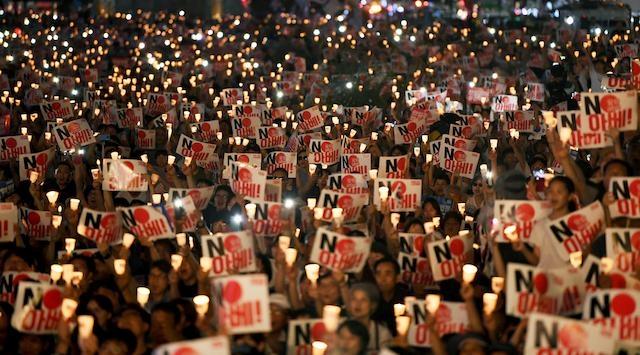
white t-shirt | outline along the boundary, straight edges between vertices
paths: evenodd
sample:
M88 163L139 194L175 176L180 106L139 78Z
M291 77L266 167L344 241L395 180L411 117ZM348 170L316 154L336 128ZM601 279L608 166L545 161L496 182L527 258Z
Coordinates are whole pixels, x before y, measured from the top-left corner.
M569 260L564 260L557 247L557 241L553 240L553 235L547 227L548 222L550 221L548 217L535 222L531 235L531 242L540 249L540 258L538 266L545 269L552 268L559 268L567 266Z
M388 343L393 339L392 335L388 328L384 325L378 322L371 320L369 323L369 343L367 347L367 354L376 354Z

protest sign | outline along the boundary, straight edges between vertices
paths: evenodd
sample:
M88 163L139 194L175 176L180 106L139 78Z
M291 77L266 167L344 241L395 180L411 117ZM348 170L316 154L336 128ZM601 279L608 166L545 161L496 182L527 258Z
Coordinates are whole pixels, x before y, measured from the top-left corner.
M287 343L287 355L308 355L312 354L312 341L323 341L327 331L322 319L300 319L298 320L292 320L288 322Z
M265 189L267 172L250 166L245 163L231 162L230 167L231 172L230 179L230 185L234 193L239 193L247 197L259 199L265 199Z
M195 162L201 162L208 161L214 154L216 146L212 144L198 141L186 136L182 134L179 139L176 149L176 153L184 157L190 157Z
M342 208L343 212L344 222L354 222L360 217L361 209L368 203L369 193L361 193L357 194L337 192L329 189L322 189L316 205L317 208L323 208L322 220L327 221L332 221L332 208Z
M466 332L469 326L469 322L465 304L461 302L447 302L441 301L433 317L436 317L436 330L441 337L450 333L462 333ZM408 334L408 342L410 346L421 347L431 347L431 331L426 323L427 313L425 300L411 300L406 305L407 309L407 313L411 318Z
M569 261L569 254L583 250L585 246L591 243L591 241L604 232L605 224L605 218L604 211L601 202L597 201L593 203L558 219L552 220L547 223L547 230L551 232L553 242L563 258Z
M224 355L231 355L231 349L228 336L221 335L177 342L171 342L160 346L154 349L152 353L154 355L205 355L209 354Z
M301 111L296 114L296 118L299 122L298 126L298 130L302 132L306 132L322 127L324 123L324 119L317 105L312 107Z
M114 160L110 159L104 159L103 163L104 179L103 177L102 188L106 191L148 191L148 177L146 164L140 160L126 159L118 159Z
M331 165L335 164L339 162L340 150L340 140L332 140L312 139L310 143L309 150L309 155L308 159L310 164L318 164Z
M598 326L589 324L583 321L537 313L533 313L529 315L526 336L524 353L529 354L599 354L603 355L608 354L613 354L615 342L614 337L601 330Z
M273 148L282 149L286 145L288 138L285 129L280 127L266 126L260 126L257 131L258 136L257 143L261 149L275 149Z
M0 204L0 243L6 243L14 241L19 231L18 224L18 208L14 203L4 202Z
M256 271L255 251L253 237L248 231L238 231L240 232L220 233L212 235L201 235L203 257L210 257L212 261L212 267L209 273L211 277L216 276L227 275L231 273L251 272Z
M371 154L368 153L364 154L343 154L340 158L340 166L341 172L346 173L350 173L367 174L371 167Z
M494 206L494 216L498 225L493 225L499 232L496 242L510 242L503 230L512 225L516 225L516 230L519 240L526 242L531 242L531 233L536 222L545 218L551 213L551 206L549 202L545 201L515 200L496 200Z
M466 178L472 179L474 177L477 167L480 155L478 153L456 148L447 144L442 144L439 151L439 163L440 167L447 171L448 171Z
M283 233L284 227L288 225L289 221L287 218L287 214L283 203L278 202L262 201L254 199L248 199L256 205L255 218L253 222L253 231L255 235L259 237L270 236L277 236Z
M79 219L77 229L77 233L97 243L114 244L121 240L121 225L118 213L116 212L106 212L94 210L87 207L84 207Z
M21 155L25 155L31 152L30 144L27 135L19 135L17 136L10 136L0 137L0 161L8 161L17 158Z
M169 199L172 201L178 198L183 198L189 196L192 198L193 202L198 209L202 210L206 208L213 195L215 188L214 186L204 186L206 187L194 188L175 188L173 187L169 189Z
M40 108L42 115L46 121L54 121L59 118L60 119L66 120L73 117L73 109L69 100L58 100L54 101L45 102L40 104Z
M380 209L381 203L379 187L387 187L389 191L387 202L391 212L413 212L420 203L422 191L422 181L417 179L389 179L379 178L374 181L373 196L374 204Z
M497 95L493 97L491 107L491 111L495 112L515 111L518 110L518 97L510 95Z
M370 251L372 241L369 237L358 236L352 237L331 231L321 226L317 231L314 240L309 261L314 262L333 270L338 270L347 273L356 272L360 272L365 265Z
M123 226L133 234L139 238L150 238L150 240L173 238L174 235L166 216L152 206L136 206L134 207L120 207L116 209L120 214Z
M271 319L270 315L268 281L266 274L247 274L218 277L213 280L213 299L217 307L217 311L219 322L231 334L242 334L266 332L271 331Z
M8 271L0 274L0 302L5 302L11 305L14 305L19 283L33 281L48 284L50 279L49 274L47 274L36 272L25 271L25 272Z
M414 254L408 254L401 251L398 255L397 261L400 266L402 282L409 285L420 285L421 287L436 288L438 287L431 271L429 261L428 259Z
M334 191L353 194L369 193L368 181L366 176L361 174L353 174L338 173L329 175L327 182L327 188Z
M379 157L378 178L401 179L406 178L409 168L410 164L410 160L409 156L404 155L402 156L383 156Z
M80 119L64 123L53 128L56 140L61 151L66 152L74 150L76 147L80 147L92 144L96 142L94 135L94 133L85 119Z
M506 313L513 316L522 317L532 312L540 312L549 314L572 315L580 312L586 289L583 272L579 269L571 267L545 269L525 264L509 263L507 267L507 274L505 286L506 302Z
M467 237L451 237L453 238L430 242L427 245L427 250L431 271L436 282L454 278L462 273L462 266L472 260L473 240Z
M265 157L264 161L267 173L270 177L277 169L283 169L287 171L287 176L290 178L296 178L297 170L297 154L294 152L274 151L276 152L271 152Z
M584 124L582 130L586 132L601 133L616 128L621 131L629 131L636 130L638 121L637 114L637 106L636 91L624 91L626 92L604 93L592 93L584 92L580 94L580 113Z
M640 218L640 178L634 177L611 177L608 191L612 192L615 200L613 204L609 205L609 211L612 218L625 217L635 219Z
M22 229L21 232L32 238L40 240L49 240L54 230L52 224L52 214L48 211L42 211L30 209L25 207L20 207L20 214L21 225Z
M130 129L138 127L143 121L143 112L142 108L138 107L129 108L117 109L116 113L117 119L117 124L119 128L130 128Z
M640 266L640 229L634 228L606 228L605 234L606 250L606 256L614 260L614 268L618 271L629 274L633 274Z
M58 331L58 322L62 318L61 307L63 299L62 288L44 283L32 282L23 281L19 283L15 303L14 311L11 321L11 326L21 333L34 334L56 334Z

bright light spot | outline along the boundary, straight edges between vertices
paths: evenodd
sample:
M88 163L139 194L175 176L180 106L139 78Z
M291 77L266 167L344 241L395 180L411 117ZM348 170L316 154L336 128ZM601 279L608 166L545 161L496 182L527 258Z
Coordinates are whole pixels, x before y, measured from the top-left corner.
M283 97L283 93L282 91L278 91L276 94L277 98L281 98Z
M178 198L177 198L173 201L174 207L178 208L182 208L183 207L183 203L182 199Z
M314 29L313 34L315 36L316 36L320 35L320 31L318 29Z
M220 39L224 37L224 33L222 32L218 32L216 35L217 38Z
M573 16L569 16L567 17L566 17L564 21L565 21L566 24L571 25L574 23L574 19Z
M202 64L203 67L207 67L209 64L208 60L203 60L201 64Z
M353 87L353 83L351 82L347 82L346 84L346 88L348 89L352 89Z
M338 32L344 33L346 31L346 27L345 25L341 25L342 26L339 26L338 30L340 31Z
M146 45L145 44L144 42L140 42L138 46L139 49L144 49Z
M238 214L237 214L232 217L232 222L236 224L240 224L242 221L242 216Z
M71 92L71 94L75 96L79 94L78 93L77 89L73 89Z
M290 199L284 199L284 207L288 209L289 209L293 208L295 204L293 199L288 198Z
M185 11L184 10L180 10L179 12L179 16L184 16L185 15Z

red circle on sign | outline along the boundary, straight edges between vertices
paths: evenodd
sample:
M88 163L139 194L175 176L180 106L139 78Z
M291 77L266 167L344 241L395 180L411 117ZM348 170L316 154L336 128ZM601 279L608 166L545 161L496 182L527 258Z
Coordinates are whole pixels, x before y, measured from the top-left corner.
M125 161L123 162L124 166L125 166L132 171L134 170L134 166L132 162L129 161Z
M344 175L342 179L342 187L345 188L354 188L356 185L356 180L355 176L351 175Z
M30 211L27 218L30 225L36 225L40 223L40 217L38 213L32 211L31 213Z
M611 287L613 289L622 289L626 288L626 280L624 276L624 275L617 273L612 273L611 275L610 273Z
M201 129L204 131L209 131L210 129L211 128L209 123L204 123L201 125Z
M601 109L606 112L614 112L620 110L620 104L619 100L616 96L612 95L604 95L600 100Z
M422 259L424 260L420 260L417 264L417 270L422 273L427 273L429 270L429 262L430 261Z
M240 168L238 172L238 177L241 182L247 182L245 183L251 182L252 178L252 174L250 170L245 168Z
M274 220L279 220L281 215L281 205L271 205L268 211L269 219Z
M241 242L240 238L236 235L230 235L225 238L224 243L225 250L229 251L229 252L233 253L240 250L241 248Z
M163 104L165 100L165 97L164 96L160 96L157 98L157 102L161 104Z
M48 159L48 157L46 153L40 153L36 158L36 163L39 165L45 165Z
M577 350L583 349L588 338L588 334L580 324L570 323L561 327L558 333L558 337L559 341L566 349Z
M535 275L533 280L535 289L538 293L543 294L547 293L548 287L548 279L546 275L542 273L538 273L540 274Z
M629 190L630 194L636 197L636 198L640 198L640 180L635 180L630 183Z
M268 136L270 137L274 137L278 135L278 129L274 127L272 127L268 129Z
M464 161L465 159L465 155L464 151L459 150L454 153L454 160L459 161Z
M252 108L249 106L244 106L243 110L244 114L246 114L247 115L252 113Z
M139 208L134 210L134 217L137 222L143 224L149 221L150 216L147 210L143 208Z
M104 216L103 216L101 221L100 223L101 227L105 228L106 229L110 228L115 225L116 220L116 216L112 214Z
M80 130L80 126L79 124L75 122L70 122L68 126L69 131L72 133L78 132Z
M625 316L630 315L634 313L636 308L635 300L630 295L626 294L619 294L614 296L611 302L611 308L617 315L621 316Z
M347 254L354 253L355 251L355 243L353 240L349 239L344 239L337 242L336 249L340 254Z
M312 340L322 340L326 332L326 328L323 322L318 322L311 327L311 336Z
M573 230L577 231L581 231L587 227L589 222L588 221L583 215L579 214L575 214L569 218L567 222L569 227Z
M275 159L276 163L281 164L287 163L286 162L286 155L283 153L277 153Z
M391 187L391 191L395 192L397 198L402 199L402 198L406 192L406 186L404 182L400 181L396 181L392 183Z
M472 133L472 131L471 127L464 127L462 130L462 136L466 138L470 137Z
M14 276L12 283L12 285L17 287L18 283L24 280L30 280L30 278L27 274L23 273L22 274L18 274Z
M631 244L634 250L640 250L640 231L638 231L631 236Z
M321 146L321 150L322 152L326 152L331 151L332 147L332 144L329 142L323 142Z
M310 119L311 117L311 113L308 111L304 111L302 114L302 118L305 120Z
M192 150L197 153L197 152L201 152L203 149L203 145L200 143L196 142L192 144Z
M425 238L421 236L414 238L414 240L413 242L415 251L421 252L423 250L424 246L424 242Z
M58 102L54 102L52 105L52 109L56 111L60 109L61 108L61 104Z
M348 195L343 195L345 196L341 196L338 200L338 207L342 208L344 210L348 209L353 207L353 199L352 197Z
M11 149L16 147L17 145L17 143L15 139L13 138L8 138L6 141L6 146Z
M242 296L242 288L240 284L236 281L230 280L224 287L223 292L223 296L224 298L227 302L232 304L237 302Z
M520 205L516 208L516 217L518 220L527 222L532 221L535 216L535 209L529 204L525 203Z
M457 149L462 149L466 148L466 142L462 140L456 140L454 143L454 147L459 148Z
M414 122L409 122L407 125L408 130L411 131L415 131L417 127L416 123Z
M140 130L138 132L138 136L140 139L144 139L146 137L146 133L144 131Z
M452 254L456 256L461 256L464 252L464 243L461 239L457 238L451 240L449 246Z
M406 167L406 165L407 159L404 157L400 158L397 161L398 170L400 171L404 171Z
M242 119L242 126L245 127L250 127L251 125L251 119L247 118L243 118L245 119Z
M184 346L177 349L172 353L175 355L198 355L201 353L191 347L188 346Z
M237 156L237 162L249 163L249 157L246 155L241 155Z
M348 163L350 167L355 167L359 166L359 160L357 156L356 156L353 155L348 158Z
M45 292L44 296L43 297L43 303L47 309L55 309L59 307L62 303L63 298L62 293L59 289L55 288L54 288Z

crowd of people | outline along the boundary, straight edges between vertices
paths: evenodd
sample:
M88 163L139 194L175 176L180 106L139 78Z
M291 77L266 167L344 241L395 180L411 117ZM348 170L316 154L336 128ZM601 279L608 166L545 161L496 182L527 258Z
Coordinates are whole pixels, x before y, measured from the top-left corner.
M448 354L627 354L639 352L640 253L640 192L636 170L640 163L637 93L640 81L637 26L595 31L555 18L536 18L527 26L516 17L493 27L474 12L465 20L432 18L428 2L392 16L347 4L334 13L310 12L306 18L281 12L203 20L180 13L103 13L93 17L51 11L0 12L0 351L4 354Z

